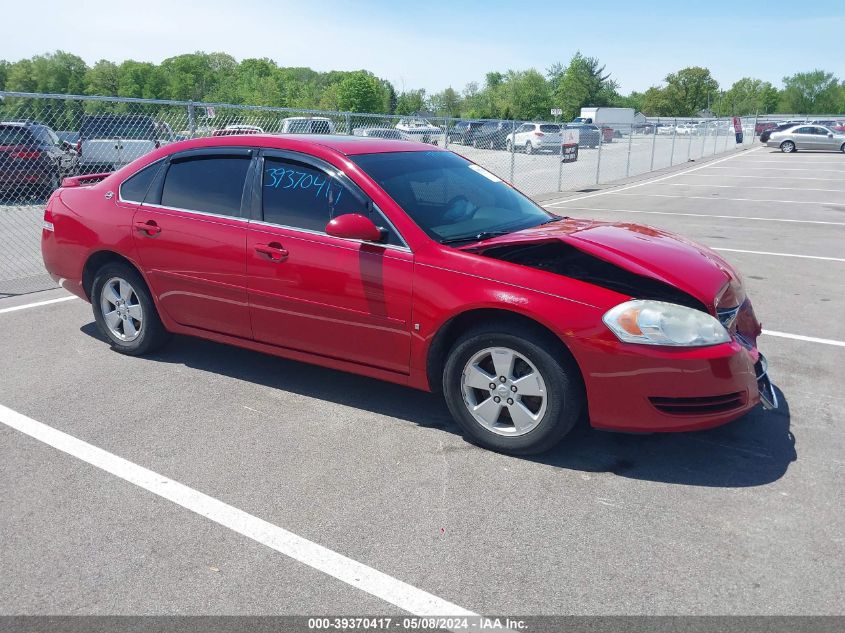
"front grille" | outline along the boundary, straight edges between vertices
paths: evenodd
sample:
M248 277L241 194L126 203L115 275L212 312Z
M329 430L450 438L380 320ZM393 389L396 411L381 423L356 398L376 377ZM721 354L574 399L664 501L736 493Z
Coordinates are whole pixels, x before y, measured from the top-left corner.
M714 396L692 397L650 397L649 399L653 406L661 412L673 415L698 415L723 412L742 407L745 403L745 392L735 392L728 394Z

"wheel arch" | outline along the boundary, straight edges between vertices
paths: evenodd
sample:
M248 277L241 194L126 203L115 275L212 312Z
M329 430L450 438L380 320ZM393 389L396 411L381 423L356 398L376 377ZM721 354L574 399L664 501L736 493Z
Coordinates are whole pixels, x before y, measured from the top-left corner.
M583 374L577 361L563 340L547 326L532 317L506 309L481 307L467 310L451 317L440 326L433 338L427 352L426 361L426 373L429 389L436 394L442 392L442 377L448 354L461 335L482 323L487 324L494 323L509 326L528 328L548 342L552 349L559 350L578 370L578 376L583 389Z
M132 261L126 257L114 251L108 250L101 250L91 253L87 258L82 271L82 287L90 302L94 281L97 271L105 265L112 263L119 263L128 265L140 275L149 289L149 284L140 268Z

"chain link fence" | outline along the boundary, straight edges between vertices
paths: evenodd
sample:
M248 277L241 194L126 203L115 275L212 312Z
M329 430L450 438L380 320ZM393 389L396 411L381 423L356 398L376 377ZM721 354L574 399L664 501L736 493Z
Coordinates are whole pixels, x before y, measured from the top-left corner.
M757 117L742 117L743 143L738 145L730 119L659 119L580 125L538 121L465 120L446 117L399 116L191 102L0 92L0 265L0 297L45 289L54 286L41 266L40 231L44 202L65 176L116 170L155 148L184 139L245 134L338 134L415 140L450 149L475 162L532 196L584 189L753 144ZM562 161L561 146L565 138L578 143L576 161Z

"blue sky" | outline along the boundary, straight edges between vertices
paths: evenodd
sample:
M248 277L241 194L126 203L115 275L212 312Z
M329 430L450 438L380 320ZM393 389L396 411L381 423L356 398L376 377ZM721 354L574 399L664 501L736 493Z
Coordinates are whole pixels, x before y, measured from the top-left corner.
M667 73L689 65L707 66L725 89L738 78L751 75L779 85L783 76L820 67L845 77L845 0L821 0L802 16L794 2L772 1L647 2L606 0L584 0L580 2L427 1L415 2L316 0L289 2L282 0L123 1L90 0L84 3L50 0L40 2L37 20L20 0L0 0L0 12L13 18L6 22L0 42L0 58L17 59L57 49L78 53L90 64L102 58L120 61L128 58L156 62L173 55L198 50L227 52L237 57L271 57L281 65L346 70L365 68L393 82L397 89L424 88L430 92L451 86L460 91L469 80L483 83L485 71L536 68L542 72L556 61L566 62L576 50L600 58L625 93L658 84ZM27 29L13 29L15 23L28 24Z

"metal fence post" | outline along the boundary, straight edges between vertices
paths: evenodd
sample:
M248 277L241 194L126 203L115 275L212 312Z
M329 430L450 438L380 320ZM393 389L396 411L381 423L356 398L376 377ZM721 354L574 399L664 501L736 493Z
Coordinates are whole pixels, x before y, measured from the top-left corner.
M650 163L650 167L649 171L653 171L654 160L655 150L656 141L658 128L656 123L653 130L653 137L651 157ZM659 118L658 121L659 124Z
M708 134L709 128L709 123L705 121L704 126L704 130L705 134L702 140L700 159L704 157L706 149L706 142Z
M714 127L714 148L713 155L715 155L717 151L718 139L719 132L720 128L720 120L718 116L716 119L716 123Z
M753 125L752 132L750 136L750 143L753 147L754 142L756 138L756 133L758 122L758 113L755 113L754 123Z
M598 184L600 180L600 174L601 156L603 141L603 132L601 126L598 127L600 132L599 137L599 141L597 153L597 163L595 183Z
M195 104L192 102L190 102L187 107L188 111L188 128L192 139L196 136L196 123Z
M629 175L630 165L631 152L633 135L634 130L632 124L629 134L629 141L627 151L626 174L626 179Z
M510 183L514 185L515 177L515 154L516 140L515 136L516 126L516 121L512 120L511 147L510 175Z
M692 129L688 127L689 136L688 149L686 162L689 162L691 157L691 148L693 136Z
M450 117L446 116L444 120L444 148L448 150L449 140L449 125Z
M560 133L561 133L560 159L559 164L559 171L557 191L562 191L562 179L563 163L564 155L563 150L564 138L564 134L565 130L563 125L561 125Z
M674 166L674 151L676 139L677 131L677 119L675 119L671 148L670 158L670 162L669 166Z
M346 132L344 132L348 135L352 135L351 124L351 116L349 112L345 112L345 126Z

